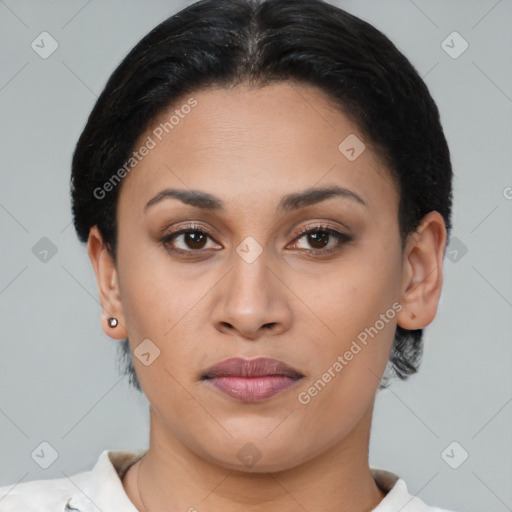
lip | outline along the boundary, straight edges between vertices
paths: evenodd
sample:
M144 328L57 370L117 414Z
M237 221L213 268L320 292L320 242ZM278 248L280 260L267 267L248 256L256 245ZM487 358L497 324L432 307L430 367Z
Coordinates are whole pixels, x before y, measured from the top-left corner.
M290 388L305 376L302 373L283 362L277 359L262 357L248 359L233 357L219 362L206 370L201 376L201 380L207 382L215 388L233 399L249 403L254 403L266 400Z

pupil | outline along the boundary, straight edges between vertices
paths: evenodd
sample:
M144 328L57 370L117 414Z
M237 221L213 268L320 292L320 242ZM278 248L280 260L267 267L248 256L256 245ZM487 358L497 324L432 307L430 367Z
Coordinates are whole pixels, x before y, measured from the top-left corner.
M315 248L322 248L327 244L321 242L327 242L327 239L329 235L326 231L320 231L315 233L308 235L310 238L309 243ZM319 239L320 241L320 247L316 247L318 246L314 245L319 243Z
M191 244L193 246L191 248L197 249L202 247L201 242L205 241L200 239L205 237L205 235L201 233L197 232L193 232L191 233L187 233L186 236L186 242L189 246L189 248Z

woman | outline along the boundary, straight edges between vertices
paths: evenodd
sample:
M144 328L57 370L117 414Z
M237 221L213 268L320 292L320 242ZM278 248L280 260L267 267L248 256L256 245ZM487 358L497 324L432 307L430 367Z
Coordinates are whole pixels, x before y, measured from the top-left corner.
M410 494L403 478L368 466L368 445L375 394L393 374L404 379L417 370L422 350L422 330L435 318L443 280L443 257L451 226L452 176L449 152L433 99L411 64L382 33L354 16L319 0L201 0L168 19L143 38L116 69L98 100L77 145L72 164L73 220L80 240L87 243L103 309L102 329L124 347L131 384L144 392L150 402L150 441L148 450L137 452L104 451L93 470L62 479L21 483L4 495L2 510L203 511L223 510L338 511L439 511Z

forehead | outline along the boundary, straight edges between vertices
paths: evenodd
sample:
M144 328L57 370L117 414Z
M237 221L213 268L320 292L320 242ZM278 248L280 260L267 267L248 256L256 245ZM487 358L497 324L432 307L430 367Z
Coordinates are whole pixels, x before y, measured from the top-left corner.
M293 191L333 183L356 191L375 210L384 207L391 210L397 201L395 186L388 171L372 149L357 125L341 112L323 92L312 86L289 82L280 82L255 89L240 85L232 88L208 88L185 95L154 119L135 145L135 150L146 145L151 147L124 180L122 196L131 195L130 204L148 200L162 189L171 186L175 187L222 191L226 203L232 202L256 203L264 198L270 204L274 198Z

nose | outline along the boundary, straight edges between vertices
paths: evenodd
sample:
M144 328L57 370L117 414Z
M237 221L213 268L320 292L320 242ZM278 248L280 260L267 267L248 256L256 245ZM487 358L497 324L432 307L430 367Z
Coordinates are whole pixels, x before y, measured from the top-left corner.
M288 296L288 289L281 279L269 266L263 252L253 263L249 263L236 256L233 267L217 288L217 294L212 313L212 321L216 329L223 333L255 341L262 336L281 334L290 328L292 317Z

